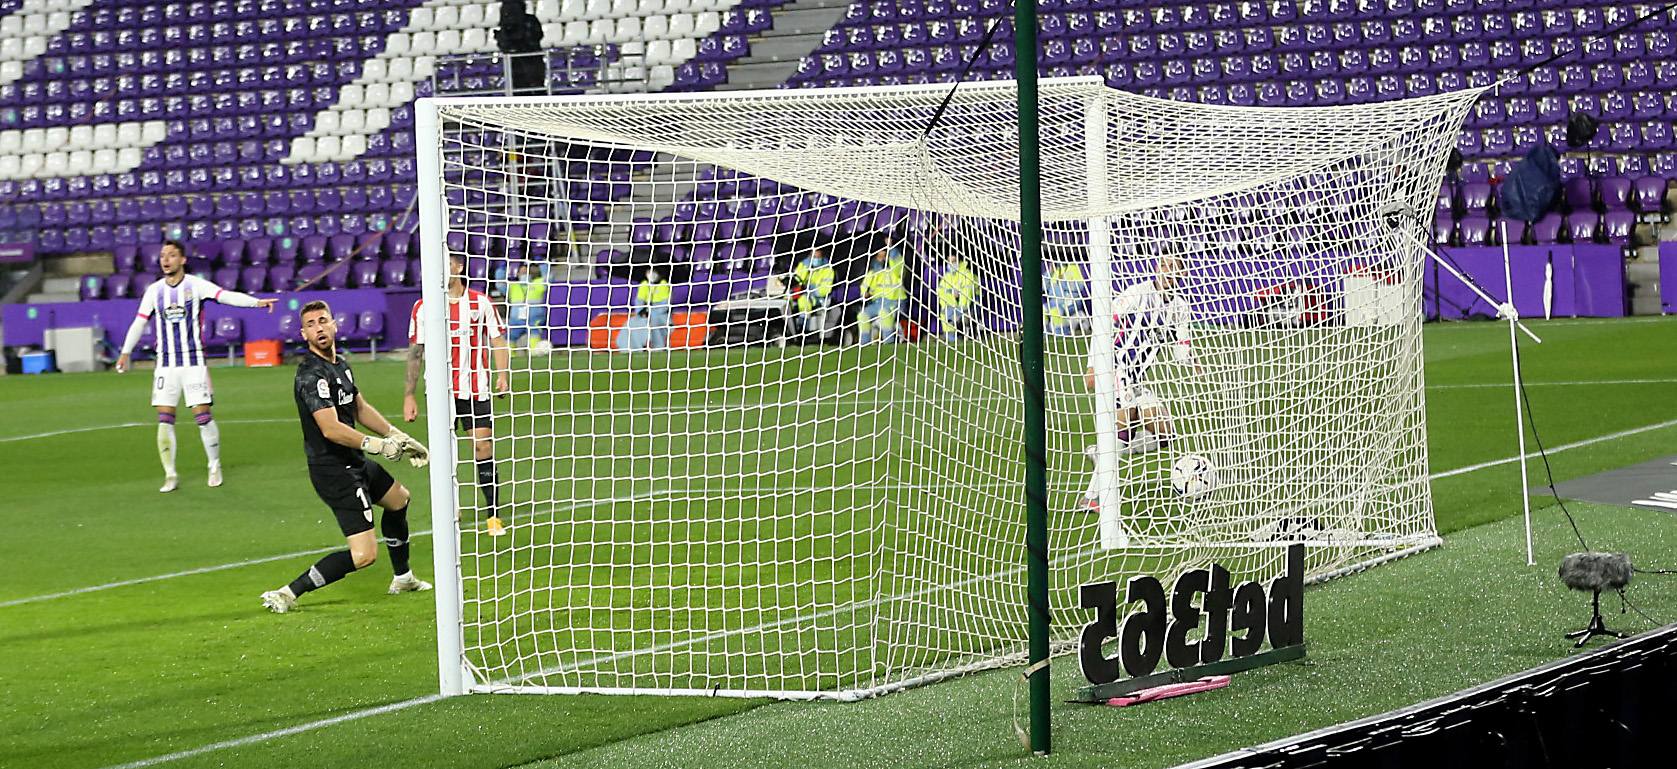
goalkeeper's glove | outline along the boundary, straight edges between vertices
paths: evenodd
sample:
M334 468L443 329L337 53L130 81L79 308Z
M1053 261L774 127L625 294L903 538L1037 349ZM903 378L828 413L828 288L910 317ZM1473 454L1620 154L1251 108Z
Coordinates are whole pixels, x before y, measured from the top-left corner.
M397 428L392 427L385 439L397 442L400 447L402 455L407 457L411 465L417 468L425 467L429 462L428 450L418 441Z
M361 447L363 451L371 452L390 461L394 461L400 458L402 454L402 442L388 437L380 438L373 436L363 436Z

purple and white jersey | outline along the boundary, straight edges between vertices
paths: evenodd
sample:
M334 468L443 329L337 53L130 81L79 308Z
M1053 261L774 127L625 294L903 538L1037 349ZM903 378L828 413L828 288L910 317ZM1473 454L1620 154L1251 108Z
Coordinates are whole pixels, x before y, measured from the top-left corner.
M170 286L166 279L160 279L148 286L141 300L137 318L151 320L156 338L157 365L174 367L205 366L206 362L203 347L203 318L201 310L203 301L220 299L225 291L216 284L187 273L178 285Z
M1119 375L1132 382L1140 382L1161 351L1171 348L1177 360L1188 360L1190 311L1182 298L1159 290L1152 278L1129 286L1114 297L1114 340L1115 368ZM1088 365L1092 370L1098 351L1091 345Z

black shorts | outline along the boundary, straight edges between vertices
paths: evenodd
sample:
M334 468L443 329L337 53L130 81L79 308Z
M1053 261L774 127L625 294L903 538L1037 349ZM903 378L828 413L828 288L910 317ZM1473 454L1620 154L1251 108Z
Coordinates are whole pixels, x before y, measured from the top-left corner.
M455 398L454 403L454 413L457 430L465 431L475 428L491 428L492 424L491 403L486 399L467 399Z
M310 479L319 497L333 511L342 532L346 537L372 530L374 523L372 507L389 492L395 484L393 477L381 466L370 459L363 459L361 466L331 465L309 465Z

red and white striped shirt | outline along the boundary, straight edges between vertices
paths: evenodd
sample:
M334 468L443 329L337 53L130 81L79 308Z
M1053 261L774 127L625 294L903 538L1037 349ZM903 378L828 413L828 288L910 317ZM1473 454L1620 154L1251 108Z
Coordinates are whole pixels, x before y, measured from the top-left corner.
M450 297L448 301L448 321L450 344L450 376L454 398L488 400L491 396L490 361L490 341L503 337L502 323L489 298L483 293L468 288L461 298ZM409 344L420 344L420 315L424 302L420 300L414 304L410 317Z

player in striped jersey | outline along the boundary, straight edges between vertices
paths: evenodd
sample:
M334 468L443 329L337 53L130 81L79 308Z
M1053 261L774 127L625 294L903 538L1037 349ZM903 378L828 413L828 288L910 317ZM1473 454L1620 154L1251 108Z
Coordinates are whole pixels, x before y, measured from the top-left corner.
M160 493L177 489L175 424L176 408L182 397L192 410L208 460L208 486L217 487L223 483L219 459L219 430L210 413L214 394L202 341L204 324L201 309L206 300L237 307L272 309L276 300L259 298L222 288L206 280L187 273L185 249L178 241L166 241L158 258L163 277L146 288L136 316L123 343L117 365L118 373L130 369L130 357L148 322L154 327L157 357L152 390L152 403L158 414L157 448L166 477Z
M451 256L447 307L450 344L450 372L456 428L471 433L479 488L489 515L485 525L491 537L505 534L497 505L498 478L493 457L491 393L507 393L509 386L510 351L498 314L487 296L464 285L464 258L457 254ZM413 306L410 318L408 363L404 395L403 415L406 421L413 422L418 416L416 389L423 370L424 346L420 339L422 299Z
M1119 455L1146 452L1167 447L1174 436L1169 411L1149 385L1147 375L1161 353L1168 350L1176 362L1193 363L1189 328L1190 314L1187 302L1175 289L1180 266L1173 257L1160 257L1154 277L1129 286L1115 296L1113 301L1114 327L1113 349L1104 352L1091 346L1085 381L1090 390L1095 388L1095 356L1105 354L1114 355L1114 374L1117 380L1117 434ZM1097 474L1093 473L1083 497L1083 505L1091 510L1098 510ZM1084 450L1091 460L1095 459L1095 445Z

